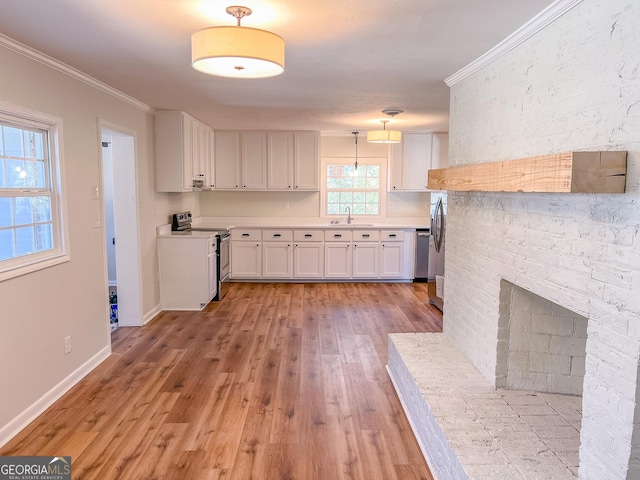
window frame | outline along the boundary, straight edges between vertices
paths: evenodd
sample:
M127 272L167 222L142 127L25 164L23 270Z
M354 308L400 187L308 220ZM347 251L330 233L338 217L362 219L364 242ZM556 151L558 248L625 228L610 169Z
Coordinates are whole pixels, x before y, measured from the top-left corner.
M53 248L8 259L0 260L0 282L69 261L70 257L68 251L68 230L65 191L63 183L64 174L63 150L62 141L63 135L61 118L39 112L23 107L0 101L0 124L22 129L38 129L46 132L46 145L42 145L48 154L45 163L45 188L0 188L0 198L9 198L45 196L50 197L50 209L52 233L51 237Z
M388 159L385 157L358 157L358 166L376 165L380 167L380 183L378 191L379 195L379 214L375 215L357 214L351 213L352 218L372 221L386 218L387 188L387 177ZM320 209L320 217L328 221L339 219L348 215L345 211L338 214L331 214L327 213L328 197L329 190L327 187L327 167L330 165L352 165L356 162L354 157L322 157L321 160L320 196L321 194Z

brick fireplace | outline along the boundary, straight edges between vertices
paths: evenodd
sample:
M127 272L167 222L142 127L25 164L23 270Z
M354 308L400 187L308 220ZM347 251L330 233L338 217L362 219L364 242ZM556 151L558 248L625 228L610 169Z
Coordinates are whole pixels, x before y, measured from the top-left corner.
M622 194L473 193L449 192L448 203L444 332L435 343L414 337L392 337L389 368L405 351L422 344L430 353L406 368L417 376L413 387L406 385L405 408L421 399L432 399L414 420L415 435L429 438L444 437L425 451L446 466L462 447L494 446L495 461L510 473L505 477L477 463L473 474L455 466L440 478L526 478L526 467L513 469L511 457L503 450L505 433L485 435L478 428L487 418L512 419L520 426L523 415L512 406L504 407L505 387L525 388L540 392L559 390L568 403L582 391L582 399L576 407L583 417L572 424L579 427L579 479L631 480L640 478L640 259L640 29L640 5L635 0L585 0L572 3L572 8L514 48L486 65L457 74L451 81L450 166L481 163L567 151L620 150L628 151L626 192ZM479 390L473 396L467 391L436 390L436 382L446 389L448 379L430 380L423 376L426 361L437 362L434 351L447 358L459 358L449 379L458 378ZM474 404L478 398L489 399L506 415L495 415ZM462 428L449 422L432 424L425 419L440 412L446 418L461 418ZM534 321L539 302L548 303L552 313L538 313L540 322ZM514 306L532 317L515 321L512 315ZM453 404L464 410L448 417ZM485 391L473 372L493 390ZM544 300L527 300L528 291ZM451 396L446 406L436 399ZM550 474L537 478L565 478ZM540 332L542 323L551 329ZM520 322L514 331L508 327Z

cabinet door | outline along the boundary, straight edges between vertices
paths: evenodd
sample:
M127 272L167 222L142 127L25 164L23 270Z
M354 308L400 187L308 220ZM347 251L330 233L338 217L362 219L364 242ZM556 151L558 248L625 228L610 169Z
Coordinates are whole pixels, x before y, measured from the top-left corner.
M294 134L294 189L303 190L319 190L319 137L318 132L300 132Z
M448 133L433 133L432 152L432 162L431 169L439 169L448 167L448 160L449 138Z
M216 269L217 265L217 257L215 252L208 255L208 273L209 295L209 299L213 299L217 292L217 273Z
M262 254L263 261L262 266L262 278L292 278L293 268L293 261L292 244L289 242L264 242Z
M353 244L353 278L377 278L379 275L378 265L379 251L379 244L376 242L362 242Z
M284 132L276 132L268 134L268 188L284 190L292 189L293 185L293 134Z
M296 243L294 246L294 277L299 278L323 278L324 251L324 245L321 243Z
M350 243L325 243L324 247L325 249L325 278L350 278L351 276L352 252Z
M427 190L427 172L431 167L432 141L432 133L404 133L402 142L403 148L402 183L403 190Z
M216 173L215 164L215 135L213 130L210 128L208 129L209 141L208 147L209 145L208 164L209 162L208 171L209 172L208 179L208 187L213 188L215 187L215 171Z
M209 166L209 127L194 119L192 122L191 135L191 144L192 142L191 153L192 178L202 180L204 186L208 185L210 181Z
M386 242L381 244L380 265L380 276L383 278L404 278L404 242Z
M389 147L389 170L388 191L401 191L403 188L402 180L403 164L403 143L391 144Z
M182 116L182 134L183 156L183 188L186 190L192 190L194 173L193 167L194 157L193 145L194 143L193 132L194 119L188 115L184 114Z
M215 187L221 189L231 189L240 188L240 170L241 166L240 157L240 134L236 132L216 132L214 153L215 159Z
M266 176L267 178L267 150L266 133L262 132L250 132L241 134L242 146L242 152L241 156L242 160L242 188L249 189L266 189L267 185Z
M231 277L235 279L252 278L261 278L261 244L252 242L235 242L231 241Z

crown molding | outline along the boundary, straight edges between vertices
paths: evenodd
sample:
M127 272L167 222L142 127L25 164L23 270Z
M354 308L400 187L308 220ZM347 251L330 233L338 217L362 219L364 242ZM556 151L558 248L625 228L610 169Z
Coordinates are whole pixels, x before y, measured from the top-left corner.
M457 72L445 79L445 83L450 87L469 76L492 63L530 38L583 1L584 0L557 0L505 39L480 57Z
M103 92L113 96L150 114L154 114L156 109L112 87L60 61L37 50L0 33L0 46L24 56L91 86Z

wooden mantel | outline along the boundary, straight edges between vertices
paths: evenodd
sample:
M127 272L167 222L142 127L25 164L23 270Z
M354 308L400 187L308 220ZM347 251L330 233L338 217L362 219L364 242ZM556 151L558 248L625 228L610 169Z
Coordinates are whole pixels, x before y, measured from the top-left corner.
M625 189L627 151L597 151L595 152L569 152L512 160L431 170L428 173L428 188L434 190L473 191L486 192L538 192L561 193L624 193Z

